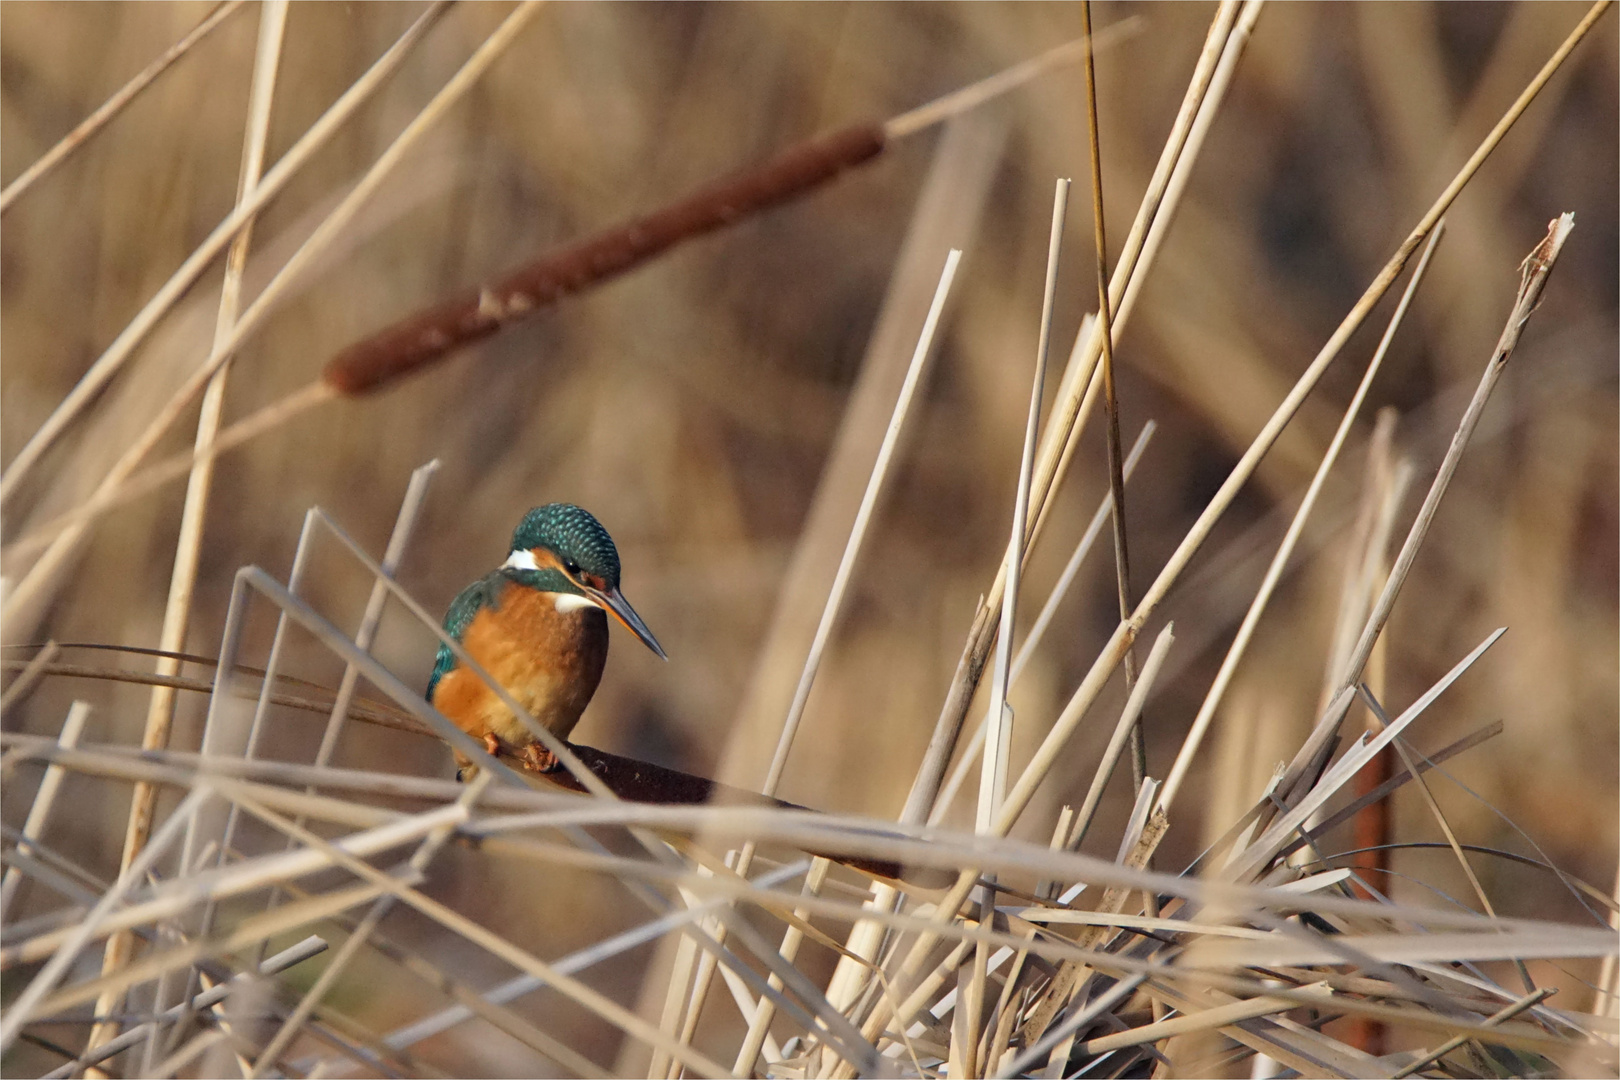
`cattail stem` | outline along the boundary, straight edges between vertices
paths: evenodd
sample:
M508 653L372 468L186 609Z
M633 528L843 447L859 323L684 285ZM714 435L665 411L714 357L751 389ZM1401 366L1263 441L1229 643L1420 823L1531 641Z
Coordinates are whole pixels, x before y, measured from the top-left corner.
M409 317L340 351L324 368L324 382L345 395L369 393L562 298L626 272L686 240L710 233L736 220L789 200L880 154L886 142L881 124L861 123L789 148L761 165L737 171L668 206L557 250L497 281L472 289Z

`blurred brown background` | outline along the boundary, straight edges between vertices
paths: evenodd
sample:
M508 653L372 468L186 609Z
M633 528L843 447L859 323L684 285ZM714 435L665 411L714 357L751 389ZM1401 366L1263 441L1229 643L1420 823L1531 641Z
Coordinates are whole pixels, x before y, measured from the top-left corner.
M880 432L947 246L967 249L933 363L792 757L782 795L818 807L891 817L899 811L973 614L1005 545L1036 338L1053 177L1074 176L1048 401L1081 317L1094 306L1083 78L1073 65L999 101L948 133L922 133L810 197L687 246L367 401L325 406L222 461L188 649L215 654L234 570L254 562L285 578L305 508L319 503L380 554L411 469L435 456L443 462L400 577L434 611L504 557L511 529L528 506L563 499L591 508L619 541L627 593L671 654L666 666L622 634L578 740L757 787ZM1617 584L1617 35L1611 12L1468 188L1310 532L1231 689L1159 861L1178 869L1239 813L1307 729L1317 702L1367 432L1379 406L1399 409L1396 443L1418 470L1396 531L1403 534L1505 319L1522 260L1557 212L1575 211L1578 227L1454 484L1389 628L1389 706L1402 709L1497 625L1510 634L1416 726L1415 744L1434 749L1498 717L1506 733L1447 768L1524 828L1561 867L1607 890L1616 873ZM552 4L401 168L325 262L239 355L226 411L235 418L309 381L335 349L449 290L477 282L812 134L894 114L1079 34L1073 4ZM1129 490L1136 588L1142 590L1294 379L1460 163L1581 16L1584 4L1277 4L1266 9L1118 355L1125 440L1151 417L1161 428ZM7 215L0 239L0 449L8 462L100 351L232 206L258 15L250 4ZM1163 776L1389 313L1389 300L1357 335L1164 608L1179 641L1148 714L1149 773ZM13 3L0 6L0 179L8 181L208 11L205 3ZM1142 29L1098 59L1111 246L1122 242L1196 59L1214 5L1100 3L1099 26L1136 14ZM247 298L509 9L462 4L258 221ZM47 617L7 639L156 644L184 487L173 485L104 519ZM80 500L208 346L220 282L216 267L38 471L4 524L7 538ZM614 883L460 855L432 887L550 958L637 916ZM421 10L414 3L293 5L272 123L272 162ZM1115 625L1113 568L1099 550L1016 692L1018 768ZM1104 489L1102 427L1093 423L1027 578L1022 625L1032 619ZM9 730L54 731L73 696L96 702L87 740L138 741L145 690L56 679L4 722ZM77 812L60 841L103 874L116 870L127 791L76 779ZM1478 868L1501 913L1578 920L1588 916L1547 873L1482 857ZM1060 802L1081 797L1121 699L1114 686L1025 823L1043 841ZM338 762L447 775L453 766L437 744L356 727ZM332 543L321 544L308 589L321 611L352 630L371 583ZM1392 894L1426 904L1467 889L1443 852L1398 854ZM1501 819L1448 781L1434 783L1463 840L1532 853ZM406 681L422 686L433 659L431 635L393 610L376 650ZM457 1044L463 1071L521 1072L522 1054L499 1038ZM335 686L342 665L300 636L285 671ZM286 714L269 753L309 761L319 723ZM1119 780L1087 847L1112 854L1129 804ZM1397 839L1440 839L1417 796L1396 798ZM894 296L887 339L867 348L907 258L925 292ZM630 1001L644 952L592 976ZM195 748L202 701L183 698L174 746ZM262 664L274 618L259 604L244 661ZM377 1003L379 1027L422 1010L391 998ZM506 975L469 954L472 982ZM190 446L192 417L165 448Z

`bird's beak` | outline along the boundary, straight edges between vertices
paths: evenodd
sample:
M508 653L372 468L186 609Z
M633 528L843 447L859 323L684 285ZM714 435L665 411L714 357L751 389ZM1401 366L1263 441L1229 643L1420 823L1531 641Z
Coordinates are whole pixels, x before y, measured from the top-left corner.
M667 655L654 636L617 587L605 590L587 589L587 593L592 600L617 619L661 659L668 660Z

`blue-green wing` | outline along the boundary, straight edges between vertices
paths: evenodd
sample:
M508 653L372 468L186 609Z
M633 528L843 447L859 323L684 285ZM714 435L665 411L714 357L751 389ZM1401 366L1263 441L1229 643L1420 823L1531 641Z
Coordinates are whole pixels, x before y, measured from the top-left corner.
M445 632L458 641L462 640L464 633L478 612L485 607L494 607L503 581L500 573L496 572L472 584L458 595L449 608L443 622ZM456 658L448 647L442 644L438 648L435 665L424 695L431 703L438 681L453 669L457 663Z

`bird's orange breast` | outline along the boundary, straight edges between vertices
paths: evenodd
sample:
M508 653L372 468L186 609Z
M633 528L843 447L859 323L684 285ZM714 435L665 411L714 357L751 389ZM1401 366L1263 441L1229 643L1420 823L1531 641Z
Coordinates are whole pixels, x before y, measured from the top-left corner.
M536 720L566 739L600 683L608 647L608 629L605 613L594 606L558 611L555 595L508 583L499 595L497 605L480 609L461 637L463 646ZM434 692L433 704L475 739L491 732L516 747L535 741L528 729L476 674L459 664L441 678Z

